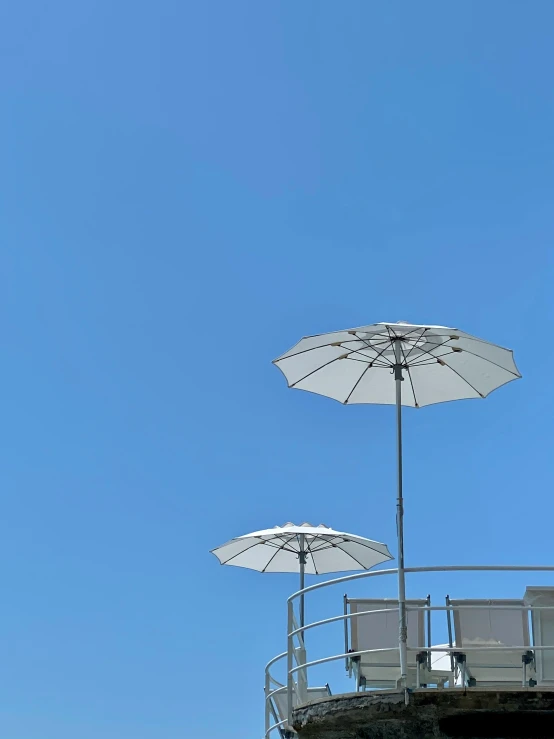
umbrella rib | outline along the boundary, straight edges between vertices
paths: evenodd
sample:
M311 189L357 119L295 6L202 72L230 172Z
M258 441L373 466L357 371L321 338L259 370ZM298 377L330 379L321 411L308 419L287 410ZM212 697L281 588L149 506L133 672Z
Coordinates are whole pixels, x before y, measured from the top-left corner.
M344 404L347 404L350 398L363 378L371 367L372 366L368 364L352 388L345 401L344 400Z
M431 351L427 350L422 347L419 347L419 349L422 353L426 354L430 357L431 357L435 359L437 358ZM444 344L436 345L438 349L448 342L444 342Z
M321 539L321 543L315 547L311 547L311 551L314 552L322 551L331 548L337 545L333 543L333 539L339 539L339 543L343 543L348 540L336 536L332 536L332 537L328 539L324 539L323 537L318 537Z
M285 357L279 358L271 361L275 364L281 361L285 361L290 358L295 357L308 352L327 347L332 346L334 342L328 342L330 343L322 344L317 346L304 349L293 354L289 354Z
M447 340L441 343L436 345L433 349L434 350L427 350L422 347L418 347L421 352L428 355L433 358L437 359L437 355L433 354L433 351L437 351L436 350L441 348L447 344L450 339L447 339ZM444 355L440 356L444 356L449 353L448 352ZM415 364L414 362L413 365Z
M316 559L315 558L312 550L308 547L308 551L307 553L311 558L314 569L316 575L320 574L316 563Z
M349 356L345 358L348 360L361 363L367 363L370 367L385 368L391 368L392 366L391 364L385 363L388 360L379 361L381 360L371 360L368 356L366 362L354 356Z
M368 363L373 363L377 359L379 355L374 358L368 355L369 354L364 354L362 350L358 349L353 349L351 350L346 347L342 347L348 350L348 354L351 355L351 354L360 355L365 358ZM364 348L375 351L372 347L366 346L364 344ZM349 360L352 357L348 356Z
M379 352L374 345L369 344L367 340L362 338L357 337L357 341L361 342L365 348L375 352L376 354L374 359L369 358L372 364L373 363L378 360L383 354L386 350L389 344L388 339L383 339L384 346ZM351 353L360 353L364 356L360 350L351 350ZM348 346L343 348L348 349ZM346 343L351 343L349 342L343 342Z
M413 379L410 372L410 367L408 366L406 367L411 386L414 398L415 406L419 407L417 400Z
M401 337L396 335L395 332L391 333L391 330L389 326L387 326L387 331L389 335L390 348L391 347L394 351L394 344L395 340L401 338Z
M408 361L407 356L402 346L402 342L400 342L400 349L401 355L403 355L405 360L405 364L411 386L414 399L415 406L418 407L417 399L413 382L409 369L409 365Z
M379 543L377 542L365 543L365 541L363 540L346 539L346 540L341 543L354 543L359 546L363 546L363 547L375 552L382 553L372 545L374 544L372 543Z
M409 336L415 332L421 330L421 329L427 332L428 328L420 325L418 325L413 328L405 333L396 334L396 327L401 330L403 325L404 324L391 324L386 326L387 330L389 334L389 338L392 342L397 339L402 339ZM391 335L389 331L394 328L394 333Z
M241 555L252 548L262 543L259 541L257 541L251 545L240 552L234 555L228 559L221 563L223 564L227 564L233 559Z
M396 362L396 358L395 343L396 340L402 338L393 333L391 336L391 333L388 326L387 325L387 330L389 333L389 337L391 349L393 350L395 358L395 362ZM401 341L400 344L402 343ZM393 366L392 364L391 367Z
M446 368L447 367L462 379L463 383L464 382L476 392L477 392L480 397L482 398L486 397L475 387L465 378L455 369L449 365L445 363Z
M408 353L404 353L406 362L408 362L408 358L413 351L416 347L417 345L417 341L422 338L427 330L428 329L424 329L420 335L419 337L415 337L414 342L411 348Z
M287 546L289 542L283 542L282 545L277 545L272 541L267 540L269 541L264 541L263 544L269 547L275 548L295 554L299 553L295 550ZM283 541L280 539L278 539L278 541Z
M413 362L408 366L412 368L424 366L431 366L436 363L431 358L427 357L426 357L421 361L417 362ZM439 359L444 356L447 356L451 353L449 353L441 355L437 355L436 359Z
M343 537L341 541L334 545L332 544L328 547L322 547L315 551L320 551L321 549L330 548L333 546L338 547L342 549L340 546L341 544L352 543L378 553L383 554L372 544L378 544L378 542L374 542L366 543L370 540L361 540Z
M407 336L414 331L418 330L423 327L417 326L410 331L402 335L399 335L394 332L391 335L391 330L393 330L393 326L397 326L400 328L402 324L385 324L385 329L388 335L388 341L394 341L395 339L402 338L402 336Z
M453 353L451 351L438 355L431 354L430 357L427 357L420 362L414 362L410 363L410 367L427 366L433 363L431 358L438 359L439 359L445 356L449 356ZM442 344L436 346L439 348L444 345Z
M282 544L279 548L293 553L298 555L298 552L292 548L287 548L290 543L295 540L295 535L293 534L288 537L289 538L284 538L286 534L274 534L275 539L282 542ZM268 545L273 545L271 540L267 540Z
M379 359L384 353L390 345L390 340L384 339L384 345L382 349L377 353L374 361ZM365 339L361 339L365 344L368 348L373 348ZM388 361L385 358L384 361Z
M395 347L394 342L394 334L390 334L392 333L387 325L387 332L389 336L389 345L392 350L394 354L395 361L396 363L396 353L394 350Z
M310 541L305 539L305 543L307 548L305 554L311 556L312 563L314 568L315 574L318 575L319 573L316 563L315 558L313 555L313 552L310 545ZM316 538L318 537L312 537L312 543Z
M473 341L502 349L505 351L511 351L510 349L483 339L467 334L464 332L458 332L465 335L457 337L464 341ZM458 333L457 329L452 329L454 335ZM434 335L441 336L446 336L446 334L438 334L438 333ZM449 338L453 338L451 334Z
M519 373L517 374L512 371L507 369L501 365L483 356L470 351L463 348L462 352L474 356L495 366L502 369L518 378L522 376Z
M264 567L261 571L263 573L267 571L267 568L279 553L279 552L283 550L280 547L272 556L268 561Z
M359 560L347 551L343 549L342 549L339 544L338 548L340 548L342 552L343 552L360 566L360 568L364 570L367 569Z
M267 546L275 548L277 550L271 559L278 554L279 551L289 551L290 553L297 554L297 552L293 549L287 549L285 545L289 543L285 541L283 546L277 546L270 540L256 540L254 543L237 553L232 556L220 564L228 564L233 559L240 556L251 549L257 546Z
M343 548L343 545L351 543L375 553L382 555L384 554L375 547L360 541L355 541L352 539L344 538L336 544L330 544L327 546L321 546L316 549L311 550L311 552L316 553L327 550L333 548L339 549L346 554L354 559L356 559L352 554Z
M447 340L452 339L455 334L456 333L451 333L449 334L432 331L432 330L428 328L425 330L431 331L431 335L434 337L439 337L441 338L446 337ZM452 329L452 332L457 332L457 329ZM463 339L467 338L465 335ZM456 334L456 338L460 338L457 336ZM486 343L491 343L489 342L483 342Z
M327 362L313 370L306 375L296 381L289 386L290 388L294 388L296 385L322 369L327 366L334 362L338 361L339 357L337 357Z
M379 341L374 341L374 343L380 343L388 341L387 335L384 330L381 332L373 333L370 335L375 339L379 339ZM359 336L358 337L358 333L363 333L359 330L354 330L354 336L356 336L356 340L367 342L368 340ZM364 332L366 333L370 333L372 332Z
M423 329L423 333L424 332L429 330L429 328L424 326L419 325L417 326L416 326L412 329L398 338L401 338L405 336L409 336L410 334L422 329ZM400 327L404 324L392 324Z
M373 335L379 339L377 340L373 340L373 343L369 343L369 340L363 337L358 336L354 334L355 338L341 342L341 346L351 343L358 342L362 343L368 348L373 348L382 344L387 344L389 339L379 334Z
M373 546L366 544L362 542L356 542L357 544L366 548L381 555L383 555L384 554ZM393 559L392 554L391 556L389 552L389 559ZM384 546L388 549L388 547Z

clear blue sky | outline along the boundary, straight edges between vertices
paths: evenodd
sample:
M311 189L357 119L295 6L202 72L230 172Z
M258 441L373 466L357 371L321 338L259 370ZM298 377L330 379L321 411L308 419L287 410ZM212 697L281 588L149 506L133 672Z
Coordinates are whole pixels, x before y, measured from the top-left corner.
M58 0L49 3L21 0L1 8L0 183L2 378L0 553L3 574L0 613L0 733L10 739L156 739L262 736L263 664L284 647L284 597L295 588L294 578L220 567L207 550L238 534L284 522L309 520L394 543L394 413L389 407L351 407L288 389L271 361L303 335L384 320L449 324L513 348L524 377L481 402L465 402L405 412L406 541L407 563L552 562L552 497L554 100L552 89L554 7L551 2L329 2ZM525 582L458 579L450 595L521 595ZM411 595L426 595L428 584L412 582ZM324 603L340 612L342 591Z

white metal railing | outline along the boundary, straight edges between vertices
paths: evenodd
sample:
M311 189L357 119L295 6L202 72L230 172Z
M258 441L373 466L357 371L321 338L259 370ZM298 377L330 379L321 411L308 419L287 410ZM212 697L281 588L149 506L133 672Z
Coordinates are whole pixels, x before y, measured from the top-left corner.
M307 703L308 670L312 667L344 659L348 665L353 658L380 652L391 652L391 648L369 649L356 652L348 651L348 640L345 641L345 652L310 661L306 660L304 637L306 631L337 622L349 623L353 619L385 611L398 611L398 608L376 609L339 615L309 623L299 628L294 613L294 604L297 599L319 589L367 578L396 575L398 569L389 569L358 573L315 584L293 593L287 600L287 651L277 656L266 665L265 676L265 690L266 708L265 735L266 739L276 730L284 736L291 732L293 707ZM404 569L407 575L421 573L485 572L554 572L554 566L530 566L480 565L470 566L457 565L409 568ZM452 655L486 651L543 652L554 650L554 645L490 646L465 647L449 646L431 646L429 631L428 644L423 651L427 653L440 652ZM432 606L428 604L424 606L409 606L407 610L431 612L438 611L450 612L456 610L487 608L493 610L524 610L530 613L542 610L554 610L554 606L516 605L456 605ZM284 719L275 713L272 697L286 692L287 715ZM270 671L274 664L286 658L286 685L274 679ZM451 660L453 667L448 689L459 689L460 685L465 684L465 675L463 663L457 667L461 682L456 677L453 660ZM409 652L422 652L421 647L408 647ZM416 687L419 687L419 661L417 667ZM522 684L526 681L526 666L524 662Z
M286 723L286 719L279 721L279 718L274 709L272 698L279 692L285 692L287 688L271 676L270 669L273 665L287 656L286 652L278 655L268 662L265 668L265 737L268 737L273 731L282 727Z

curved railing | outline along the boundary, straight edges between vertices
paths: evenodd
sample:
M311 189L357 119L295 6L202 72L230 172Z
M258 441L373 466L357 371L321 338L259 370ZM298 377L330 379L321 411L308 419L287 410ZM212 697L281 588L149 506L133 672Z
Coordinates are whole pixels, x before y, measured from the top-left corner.
M266 738L275 730L284 726L287 721L286 719L279 721L277 716L272 711L272 699L275 695L286 691L287 687L276 680L270 673L270 668L279 661L287 657L287 653L283 652L275 657L266 664L265 671L265 736ZM272 719L275 723L271 723Z
M280 729L282 735L286 735L292 725L292 713L294 708L307 702L307 673L310 668L327 663L344 660L348 663L354 658L380 652L390 652L392 648L362 650L358 652L349 651L347 642L343 653L307 661L304 645L304 635L307 631L341 621L346 623L359 617L397 609L378 609L338 615L308 623L301 627L295 622L294 605L296 600L317 590L367 578L396 575L398 569L389 569L358 573L315 584L293 593L287 600L287 651L274 658L265 666L265 688L266 708L265 739L273 732ZM444 566L405 568L406 574L427 573L481 572L554 572L554 566L477 565L473 566L454 565ZM474 647L464 647L462 652L491 651L498 650L519 652L529 650L529 645L507 647L503 645L496 647L487 645ZM286 692L287 718L272 714L272 697ZM286 658L286 685L276 680L271 673L272 666ZM452 606L445 605L437 606L409 606L410 611L417 610L429 612L455 610ZM460 647L434 646L428 645L424 652L460 653ZM531 612L538 610L554 610L554 606L540 606L526 605L524 610ZM554 650L554 645L532 647L532 652ZM477 605L466 606L457 605L456 609L483 608ZM408 652L421 651L421 647L408 647ZM453 689L460 689L452 679L448 685ZM504 606L498 608L512 608L521 610L521 606ZM416 687L419 687L419 661L418 666ZM487 608L496 609L491 604Z

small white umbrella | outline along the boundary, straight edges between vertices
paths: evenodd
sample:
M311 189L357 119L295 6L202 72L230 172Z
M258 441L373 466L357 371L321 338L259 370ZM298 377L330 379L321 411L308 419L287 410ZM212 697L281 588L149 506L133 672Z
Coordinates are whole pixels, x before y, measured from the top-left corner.
M300 591L304 588L304 574L319 574L362 569L367 570L380 563L393 558L385 544L350 534L336 531L324 525L314 526L308 523L297 525L289 522L283 525L237 537L211 551L222 564L243 567L263 572L300 572ZM304 601L301 595L300 606L300 625L304 626Z
M401 406L406 405L418 408L440 402L470 398L483 398L497 388L521 376L514 362L512 351L482 340L457 329L440 326L382 322L366 326L302 338L294 347L273 362L286 376L289 387L308 391L335 399L346 405L364 403L397 404L397 459L398 481L397 512L399 599L399 641L402 678L406 680L407 641L403 531L402 452ZM406 381L403 392L401 382Z

